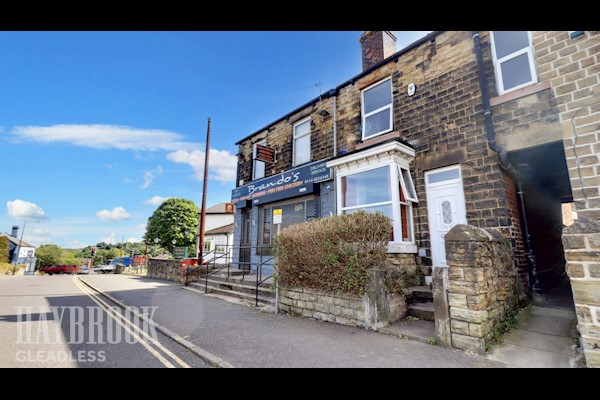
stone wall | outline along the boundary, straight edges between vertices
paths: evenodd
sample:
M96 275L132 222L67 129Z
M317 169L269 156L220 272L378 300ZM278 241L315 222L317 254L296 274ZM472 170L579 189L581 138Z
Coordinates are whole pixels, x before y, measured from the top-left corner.
M157 279L168 280L183 283L184 281L181 274L181 260L171 260L157 259L149 258L148 264L147 277Z
M449 306L449 322L451 346L484 354L487 343L493 338L493 327L504 319L508 312L516 307L518 299L516 273L513 266L511 245L507 239L494 230L487 230L465 225L456 225L445 236L448 272L447 302ZM444 291L434 290L434 296L439 297ZM434 298L434 303L440 303L438 299Z
M310 289L292 288L281 288L280 293L280 301L279 310L285 313L351 326L375 330L394 322L405 317L407 309L403 294L388 294L385 288L385 271L380 269L372 269L369 276L370 280L366 294L362 296L326 293Z
M563 230L563 242L567 264L567 271L571 281L572 288L578 320L578 329L581 335L581 339L588 367L600 368L600 223L584 216L576 220L574 224Z
M533 38L540 79L550 81L557 105L574 201L573 205L579 219L574 224L563 231L563 242L567 264L567 271L571 281L578 319L578 328L581 334L586 360L589 367L600 367L600 248L600 61L600 31L587 31L573 39L567 31L551 31L549 32L533 32Z

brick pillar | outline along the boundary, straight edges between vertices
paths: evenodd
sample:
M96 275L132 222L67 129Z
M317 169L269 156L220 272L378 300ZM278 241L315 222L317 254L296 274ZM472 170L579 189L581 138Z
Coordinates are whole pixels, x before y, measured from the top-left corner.
M581 339L587 364L591 368L600 368L600 222L596 221L584 216L577 219L573 225L564 229L562 238L567 262L567 271L571 281L578 321L578 329L581 335Z

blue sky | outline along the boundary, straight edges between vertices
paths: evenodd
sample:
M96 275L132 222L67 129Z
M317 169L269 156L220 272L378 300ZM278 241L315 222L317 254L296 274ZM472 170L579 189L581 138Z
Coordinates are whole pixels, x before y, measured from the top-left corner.
M184 197L200 205L207 117L212 119L211 151L207 205L228 201L235 184L236 141L255 131L361 71L360 31L306 32L0 32L0 89L0 155L3 183L0 193L0 231L9 232L13 224L20 225L27 221L24 239L35 245L51 243L76 249L102 241L141 240L147 219L165 197ZM397 32L399 50L428 32Z

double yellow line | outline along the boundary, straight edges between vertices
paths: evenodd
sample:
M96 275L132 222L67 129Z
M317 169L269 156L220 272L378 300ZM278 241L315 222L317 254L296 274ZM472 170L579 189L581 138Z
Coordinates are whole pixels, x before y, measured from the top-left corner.
M190 368L190 365L185 362L142 329L113 308L96 293L80 281L79 277L76 276L72 278L75 284L83 293L87 295L100 307L105 311L107 315L123 328L145 348L150 353L160 361L166 368L177 368L171 361L184 368Z

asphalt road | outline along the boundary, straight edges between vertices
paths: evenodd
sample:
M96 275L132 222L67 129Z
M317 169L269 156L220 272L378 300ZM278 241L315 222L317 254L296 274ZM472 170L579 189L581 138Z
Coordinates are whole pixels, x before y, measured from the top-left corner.
M88 288L74 276L33 276L0 278L0 368L45 367L106 368L113 367L136 368L171 368L208 367L204 362L187 349L158 332L142 320L131 310L125 311ZM151 316L156 311L152 308L138 308L138 312Z

